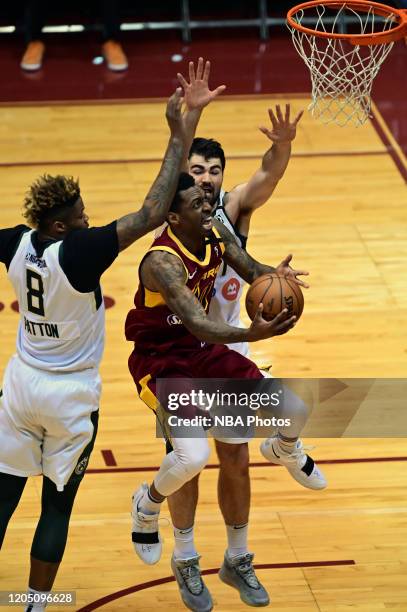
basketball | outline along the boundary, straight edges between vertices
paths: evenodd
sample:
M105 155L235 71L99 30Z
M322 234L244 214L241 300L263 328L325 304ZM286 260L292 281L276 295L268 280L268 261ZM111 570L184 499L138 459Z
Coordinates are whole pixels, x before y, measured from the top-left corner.
M303 311L304 303L303 295L299 285L291 279L272 273L268 273L259 277L253 282L248 291L246 297L246 309L251 321L255 316L260 303L263 303L263 318L269 321L285 308L288 310L288 317L295 316L299 319Z

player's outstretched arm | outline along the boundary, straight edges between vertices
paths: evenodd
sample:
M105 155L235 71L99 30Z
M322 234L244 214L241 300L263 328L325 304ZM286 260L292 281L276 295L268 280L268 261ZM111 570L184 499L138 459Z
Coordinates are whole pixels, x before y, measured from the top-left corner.
M299 279L297 276L308 275L308 272L304 270L295 270L289 265L292 258L291 254L286 257L276 268L261 263L256 260L237 244L234 235L229 231L225 225L215 218L213 222L218 231L221 236L225 249L223 257L224 261L234 269L244 280L250 284L258 277L264 274L275 272L281 276L287 277L291 279L299 285L308 288L308 284Z
M196 71L193 61L189 62L189 81L180 73L177 74L178 79L184 90L184 98L186 109L184 113L185 135L185 152L182 164L182 170L188 173L187 161L190 148L203 110L209 103L226 89L226 85L221 85L213 90L209 90L210 62L200 57L197 64Z
M237 200L230 205L238 205L240 214L249 213L265 203L272 194L279 181L283 177L291 155L291 142L295 139L297 125L304 111L299 112L293 121L290 117L290 104L286 104L284 116L279 104L274 111L270 107L268 111L271 123L270 127L260 126L260 130L273 143L263 156L261 166L247 183L239 185L229 192L228 200Z
M131 245L137 239L164 223L172 200L174 196L182 162L185 141L183 121L181 113L182 97L182 89L178 88L168 101L166 111L166 117L171 133L169 141L159 173L148 193L140 210L118 219L116 226L119 244L119 252Z
M159 292L167 305L181 320L190 333L203 342L224 344L228 343L246 341L255 341L282 334L289 330L295 324L295 317L286 320L287 311L283 311L272 322L267 322L262 317L260 308L250 328L242 328L234 327L222 322L214 322L209 320L202 305L186 285L187 278L185 269L179 258L167 252L161 251L154 251L145 258L140 273L143 284L151 290Z
M243 249L238 245L234 236L222 222L214 217L213 223L220 235L225 248L223 256L224 261L234 269L244 280L250 284L259 276L267 273L271 273L277 271L274 267L260 263L253 258Z

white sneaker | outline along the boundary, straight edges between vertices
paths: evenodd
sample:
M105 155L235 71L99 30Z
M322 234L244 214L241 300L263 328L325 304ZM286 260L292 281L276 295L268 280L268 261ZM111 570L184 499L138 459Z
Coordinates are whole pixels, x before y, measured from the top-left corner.
M327 485L327 481L325 477L314 462L312 458L304 452L305 448L299 439L294 450L290 455L280 450L277 437L272 437L262 442L260 450L264 457L272 463L285 466L292 477L304 487L316 490L324 489Z
M148 485L144 482L137 491L133 494L132 501L132 539L134 548L137 554L144 563L152 565L158 562L162 553L162 539L159 533L158 524L159 513L153 514L145 514L139 511L138 507L140 501L144 494L148 489Z

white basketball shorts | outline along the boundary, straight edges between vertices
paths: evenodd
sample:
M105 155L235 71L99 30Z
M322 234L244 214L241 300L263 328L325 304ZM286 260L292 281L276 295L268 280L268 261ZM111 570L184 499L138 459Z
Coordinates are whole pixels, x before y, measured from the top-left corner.
M58 373L32 368L15 355L10 360L5 370L0 407L0 471L17 476L27 476L43 474L53 481L59 490L63 490L77 464L79 458L93 436L94 427L91 421L91 414L98 409L101 387L101 381L97 369L89 369L77 372ZM84 459L80 467L85 470Z

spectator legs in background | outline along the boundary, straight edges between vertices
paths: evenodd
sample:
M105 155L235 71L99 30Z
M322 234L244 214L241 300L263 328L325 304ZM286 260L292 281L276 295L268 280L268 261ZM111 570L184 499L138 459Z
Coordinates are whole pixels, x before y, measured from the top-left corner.
M104 30L103 31L104 41L102 49L107 66L110 70L117 71L122 71L128 69L128 61L120 43L120 24L118 14L118 0L100 0L100 7L102 14Z
M28 71L35 71L41 69L45 46L42 40L41 30L45 22L45 0L26 0L24 14L24 24L26 48L20 64L22 69ZM118 4L117 0L99 0L99 4L103 23L103 45L102 49L104 58L109 69L115 71L122 71L128 69L128 61L120 43L120 23L118 15Z
M39 70L42 66L42 61L45 49L45 46L41 39L42 36L41 31L45 21L44 11L44 0L26 0L24 12L24 24L26 48L20 64L22 70L32 71Z

